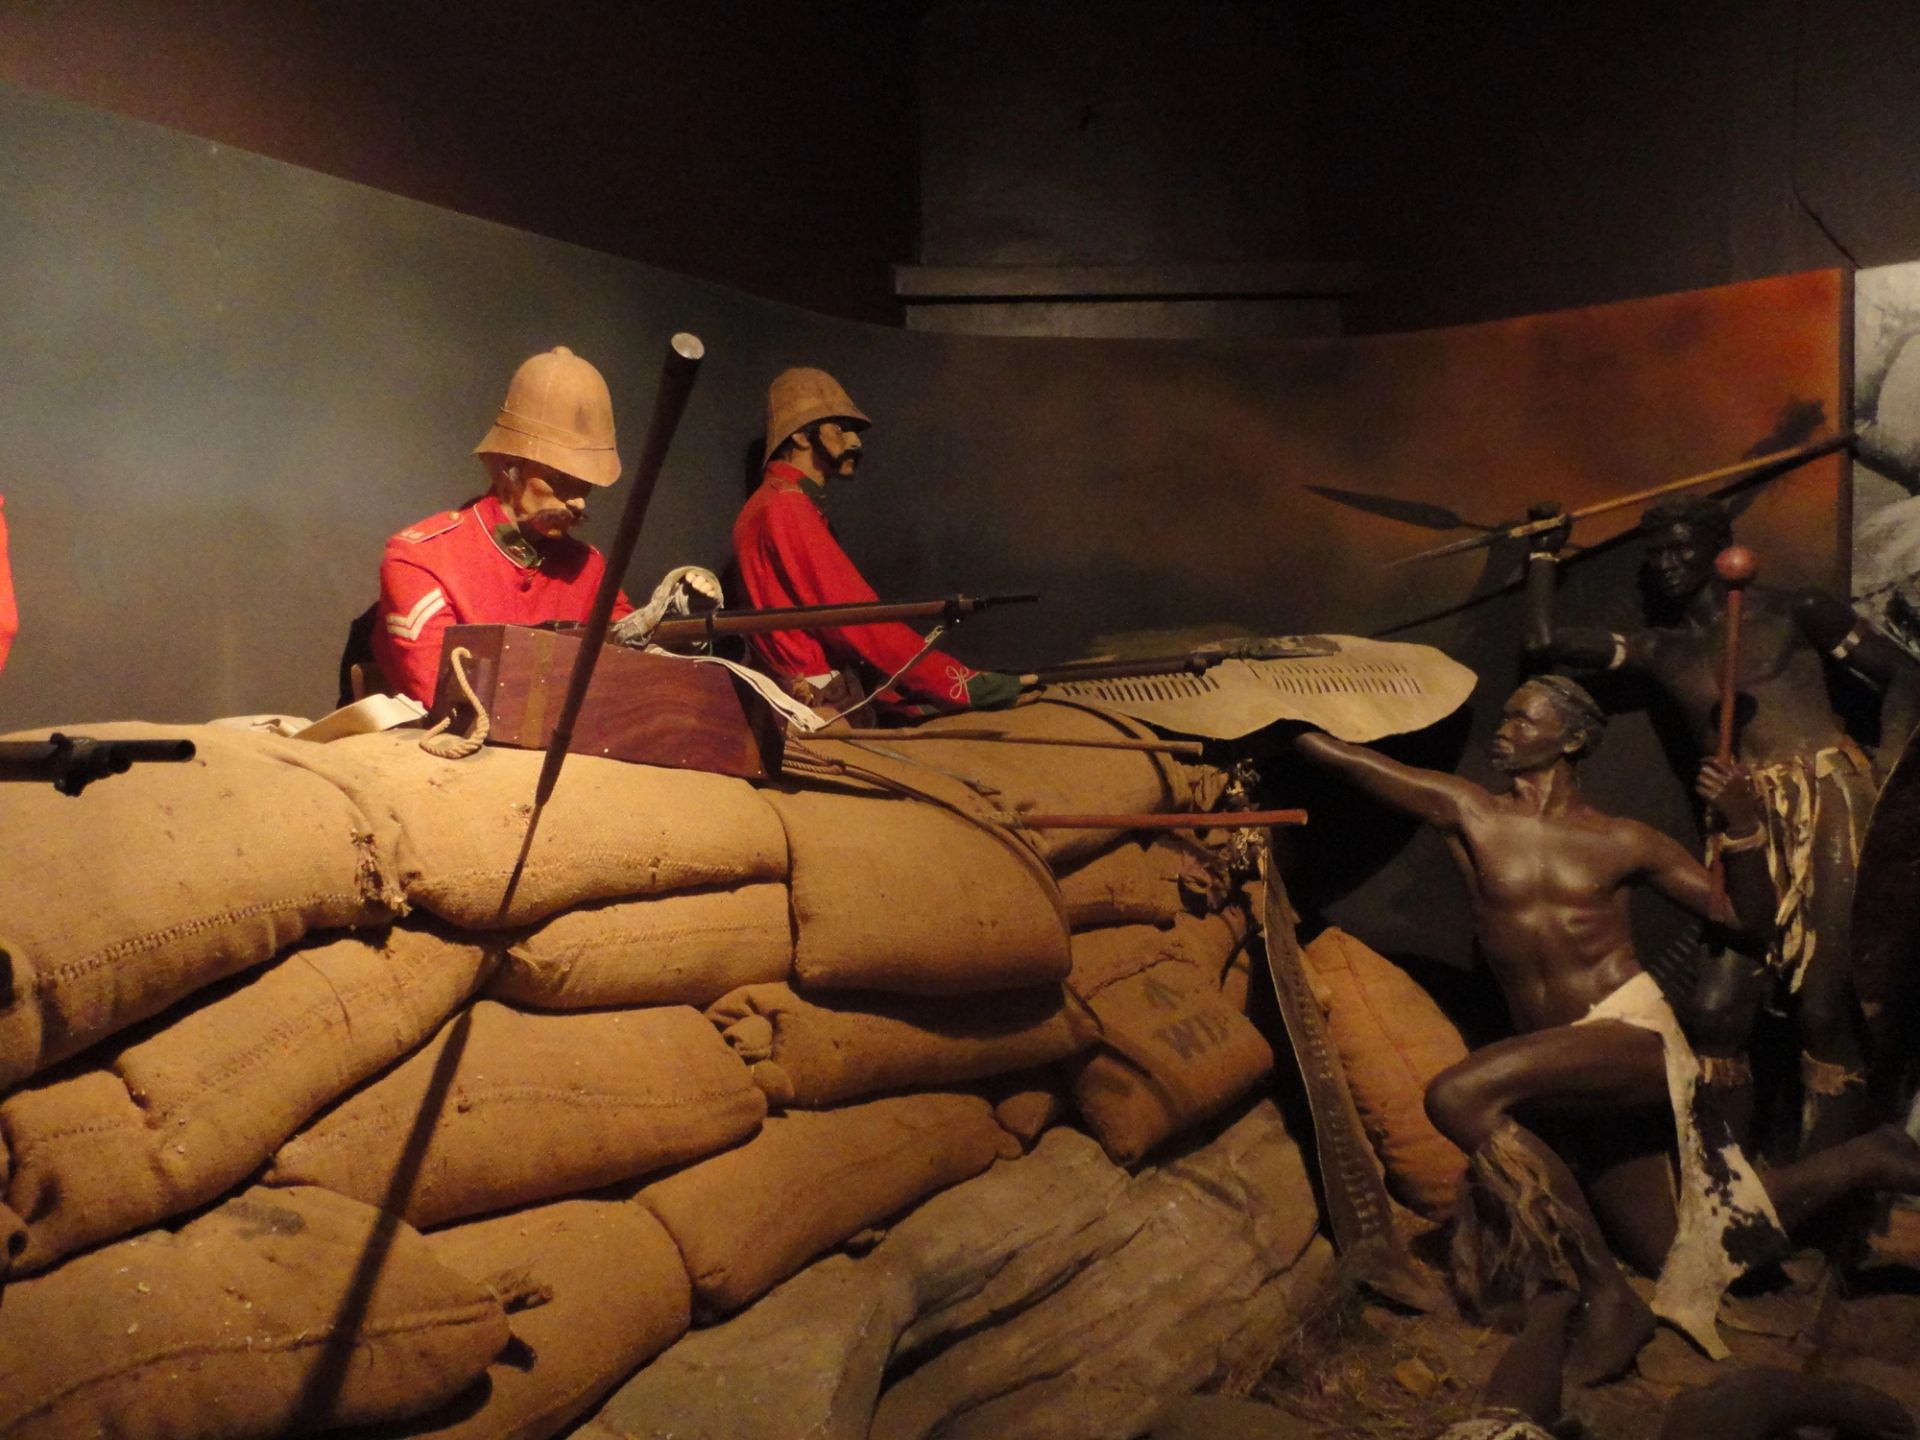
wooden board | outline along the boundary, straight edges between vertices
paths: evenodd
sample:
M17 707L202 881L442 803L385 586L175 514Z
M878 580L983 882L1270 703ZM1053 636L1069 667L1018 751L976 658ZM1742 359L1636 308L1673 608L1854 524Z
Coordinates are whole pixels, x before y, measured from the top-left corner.
M785 733L778 717L723 667L654 655L612 644L604 646L574 730L569 752L764 780L778 774ZM450 626L444 639L433 722L452 712L455 729L466 734L471 723L470 708L452 674L450 656L457 647L470 652L464 671L490 719L489 744L543 750L550 743L581 641L576 633L509 625Z

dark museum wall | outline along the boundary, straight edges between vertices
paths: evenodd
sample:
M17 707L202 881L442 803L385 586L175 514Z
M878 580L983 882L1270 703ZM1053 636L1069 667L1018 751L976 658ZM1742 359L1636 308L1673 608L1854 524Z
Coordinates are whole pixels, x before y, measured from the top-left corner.
M731 0L725 5L422 4L372 0L96 0L0 2L0 78L437 204L846 318L898 321L889 266L925 260L1308 261L1361 266L1367 289L1348 304L1347 331L1388 331L1554 309L1848 263L1802 206L1816 210L1862 266L1920 256L1920 9L1907 0L1627 0L1547 6L1522 0L1368 0L1364 2L904 0ZM998 222L1013 199L1040 213L1023 244ZM1059 87L1050 106L1034 103L1035 72Z
M1920 256L1920 9L1908 0L1704 0L1678 5L1632 0L1550 5L1511 0L1379 0L1322 7L1304 71L1312 129L1308 151L1318 243L1329 253L1364 264L1372 286L1349 310L1349 330L1396 330L1588 304L1832 265L1897 263Z
M422 3L418 0L0 0L0 80L59 95L434 204L830 313L881 322L896 320L887 267L911 255L916 218L913 66L918 10L892 0L730 0L725 3Z

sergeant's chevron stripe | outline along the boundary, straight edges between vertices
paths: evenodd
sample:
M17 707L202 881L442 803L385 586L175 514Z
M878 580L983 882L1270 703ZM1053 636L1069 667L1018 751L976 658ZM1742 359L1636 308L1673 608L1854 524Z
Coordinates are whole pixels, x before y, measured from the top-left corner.
M385 625L391 635L411 641L418 639L428 621L436 614L447 607L447 601L442 589L436 588L422 597L405 616L392 612L385 616Z

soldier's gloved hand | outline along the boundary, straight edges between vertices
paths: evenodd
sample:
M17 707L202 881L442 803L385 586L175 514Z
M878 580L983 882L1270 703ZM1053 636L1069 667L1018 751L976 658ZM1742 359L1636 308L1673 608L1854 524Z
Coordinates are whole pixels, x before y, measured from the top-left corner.
M1531 521L1558 519L1561 523L1551 528L1526 536L1530 554L1557 555L1571 535L1572 521L1565 517L1564 508L1558 501L1545 501L1530 505L1527 518Z
M966 681L966 691L969 708L987 710L1008 708L1016 702L1021 693L1020 679L1015 675L1002 672L979 672Z

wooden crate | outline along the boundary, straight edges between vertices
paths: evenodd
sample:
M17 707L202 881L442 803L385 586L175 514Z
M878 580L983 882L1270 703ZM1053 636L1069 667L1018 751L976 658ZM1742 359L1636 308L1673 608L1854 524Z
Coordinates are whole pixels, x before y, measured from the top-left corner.
M778 775L784 740L784 721L742 682L722 667L657 656L609 643L599 656L569 747L571 753L596 755L630 762L763 779ZM444 638L432 722L452 712L456 731L469 733L473 716L452 671L450 656L457 646L469 651L465 675L490 716L489 744L544 750L551 740L580 645L579 633L499 624L450 626Z

